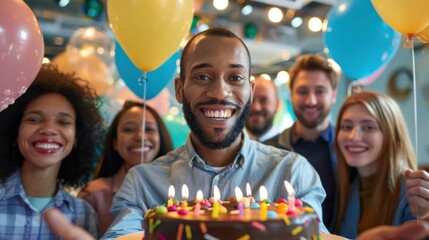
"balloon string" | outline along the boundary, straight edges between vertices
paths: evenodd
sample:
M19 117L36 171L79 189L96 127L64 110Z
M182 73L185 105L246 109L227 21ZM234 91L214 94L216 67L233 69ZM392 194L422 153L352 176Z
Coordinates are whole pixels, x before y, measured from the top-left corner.
M141 149L141 163L144 163L144 153L145 135L146 109L146 104L144 101L143 108L142 129ZM138 79L138 83L139 85L143 85L143 101L147 100L146 99L146 95L147 79L147 73L143 71L143 75Z
M415 59L414 50L413 41L411 41L412 53L412 59L413 79L413 93L414 121L414 125L415 145L415 151L417 161L418 159L418 136L417 132L418 126L417 111L417 107L416 88L416 82L415 63ZM419 211L419 207L417 206L416 216L417 220L417 222L419 222L420 216Z
M403 47L406 48L413 48L413 41L416 37L416 35L414 34L406 34L408 35L404 35L402 38Z

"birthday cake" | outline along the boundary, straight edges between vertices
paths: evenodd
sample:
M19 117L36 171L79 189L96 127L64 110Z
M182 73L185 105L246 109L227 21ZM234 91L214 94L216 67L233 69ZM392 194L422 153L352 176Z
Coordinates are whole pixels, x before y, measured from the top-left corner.
M214 207L199 207L196 211L194 207L179 208L176 210L160 206L149 210L145 215L145 240L152 240L157 239L161 240L174 239L202 239L213 240L220 239L225 240L232 239L237 240L260 239L286 239L290 240L315 239L320 239L319 232L319 220L317 215L312 208L304 206L297 206L292 213L286 206L279 203L271 203L265 208L256 207L242 208L237 209L237 204L229 201L221 203L219 212L213 215ZM264 211L262 215L260 211Z

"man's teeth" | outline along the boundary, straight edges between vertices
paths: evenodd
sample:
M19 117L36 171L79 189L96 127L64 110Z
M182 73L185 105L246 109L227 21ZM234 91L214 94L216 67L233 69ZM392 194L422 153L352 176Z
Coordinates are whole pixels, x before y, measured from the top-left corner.
M49 150L54 149L58 149L61 147L57 144L51 143L36 143L35 146L37 148L38 148Z
M205 112L205 115L210 118L230 118L232 114L232 110L209 110Z

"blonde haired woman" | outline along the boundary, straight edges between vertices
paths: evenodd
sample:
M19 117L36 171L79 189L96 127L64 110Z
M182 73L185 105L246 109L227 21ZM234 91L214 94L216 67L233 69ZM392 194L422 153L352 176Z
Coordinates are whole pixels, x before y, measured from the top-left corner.
M406 125L400 109L393 99L380 93L372 92L363 92L349 96L342 105L337 119L337 123L335 147L337 151L339 180L339 197L335 232L348 238L356 238L359 233L380 225L398 225L407 221L415 219L410 210L408 201L406 197L403 171L409 169L416 170L416 161Z

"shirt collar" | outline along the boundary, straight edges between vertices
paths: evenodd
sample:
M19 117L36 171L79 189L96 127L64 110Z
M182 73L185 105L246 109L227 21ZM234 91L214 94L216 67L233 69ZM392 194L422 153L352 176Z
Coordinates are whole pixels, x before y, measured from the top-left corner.
M237 163L239 167L243 167L245 161L245 157L250 150L250 141L251 141L246 131L242 131L242 132L241 136L243 140L243 144L241 148L236 157L230 166L234 167ZM191 169L195 164L199 163L204 165L206 164L204 160L197 154L194 147L193 146L191 138L189 133L186 143L186 149L189 157L188 164Z

